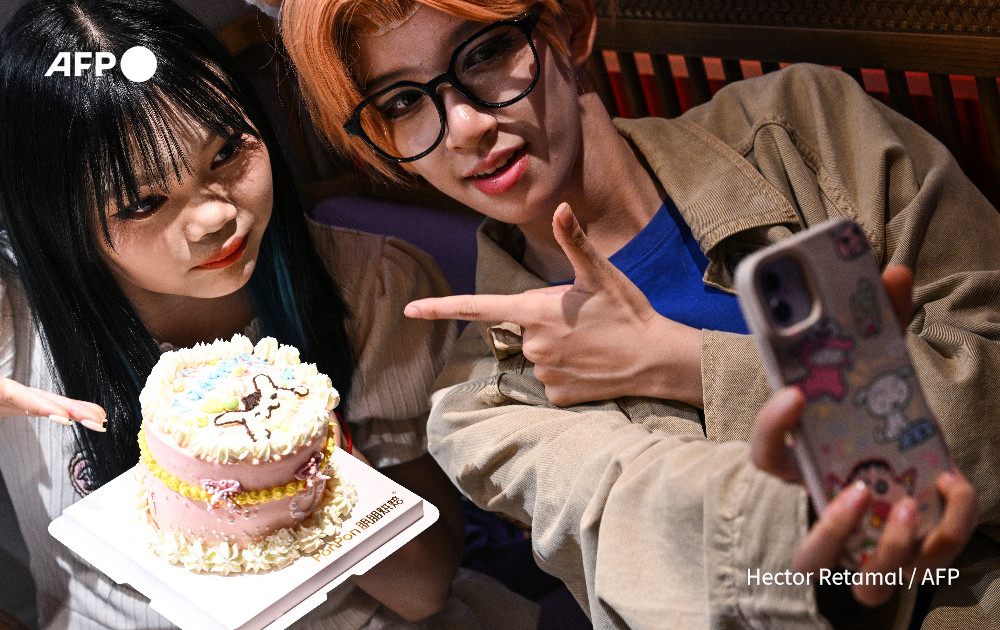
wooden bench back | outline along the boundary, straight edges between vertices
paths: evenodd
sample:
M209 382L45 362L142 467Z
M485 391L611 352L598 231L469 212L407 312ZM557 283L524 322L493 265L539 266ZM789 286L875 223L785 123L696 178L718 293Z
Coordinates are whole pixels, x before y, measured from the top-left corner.
M601 14L592 69L599 92L612 114L629 116L660 115L674 117L690 106L707 101L718 86L755 74L776 70L785 63L807 62L839 67L856 78L869 92L933 132L952 152L968 175L994 204L1000 207L1000 8L995 0L702 0L618 0L615 17L605 8Z

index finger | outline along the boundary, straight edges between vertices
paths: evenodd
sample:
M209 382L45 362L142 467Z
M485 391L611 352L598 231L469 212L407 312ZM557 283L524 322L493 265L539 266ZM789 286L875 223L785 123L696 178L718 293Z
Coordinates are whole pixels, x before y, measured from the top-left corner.
M426 298L409 303L404 310L404 315L411 318L428 319L457 319L469 321L510 322L525 326L536 321L538 309L536 304L540 296L527 293L515 295L461 295L433 298Z

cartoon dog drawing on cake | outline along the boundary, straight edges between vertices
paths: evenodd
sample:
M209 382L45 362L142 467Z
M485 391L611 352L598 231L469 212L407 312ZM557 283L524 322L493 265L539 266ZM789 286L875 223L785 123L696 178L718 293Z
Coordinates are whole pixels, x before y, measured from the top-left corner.
M243 426L252 441L256 441L256 436L250 425L257 426L270 418L273 411L279 408L283 399L294 397L300 398L309 395L309 389L303 385L293 388L282 387L275 384L271 377L265 374L258 374L253 377L254 391L248 394L241 399L242 410L228 411L218 415L214 420L215 426L227 426L238 424ZM271 431L265 427L266 438L270 438Z

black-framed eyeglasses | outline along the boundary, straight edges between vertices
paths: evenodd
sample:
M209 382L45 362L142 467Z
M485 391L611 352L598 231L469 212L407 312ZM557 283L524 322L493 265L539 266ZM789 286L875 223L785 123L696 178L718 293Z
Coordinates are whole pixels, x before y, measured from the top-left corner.
M460 44L453 52L447 71L427 82L399 81L364 99L355 109L343 128L349 135L360 138L386 159L400 163L418 160L433 151L444 138L446 130L446 113L444 103L438 92L440 86L447 82L472 103L486 108L502 108L517 102L529 94L538 82L540 70L537 50L532 39L532 31L538 23L544 5L539 4L522 17L498 21L483 28Z

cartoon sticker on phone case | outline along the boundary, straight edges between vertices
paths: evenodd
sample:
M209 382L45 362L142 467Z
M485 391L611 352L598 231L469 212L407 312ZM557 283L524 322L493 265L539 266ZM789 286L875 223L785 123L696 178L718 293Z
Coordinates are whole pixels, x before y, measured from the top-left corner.
M860 557L862 565L870 552L875 546L893 505L903 497L913 495L916 477L916 468L912 467L898 475L889 462L879 457L858 462L842 481L836 474L828 474L825 485L828 498L832 500L841 489L859 480L863 481L872 493L872 502L858 530L862 533L859 537Z
M846 390L844 379L846 370L851 366L849 351L854 347L852 338L843 335L840 325L835 319L827 318L820 321L807 332L803 340L790 349L790 352L806 370L806 375L794 383L803 393L807 400L814 400L826 394L839 402L844 397Z
M850 298L850 306L856 329L858 333L864 336L871 336L879 333L882 328L882 316L877 301L875 287L869 279L860 279L857 290Z
M913 375L913 368L908 367L885 373L877 377L867 386L858 390L855 396L855 403L864 406L870 415L884 421L875 438L881 442L897 441L900 450L907 450L925 441L935 433L935 426L926 418L911 420L906 416L905 411L914 390L914 385L910 380Z
M833 232L832 234L838 254L844 259L853 259L863 254L869 250L868 241L858 225L854 223L848 223L840 229Z

